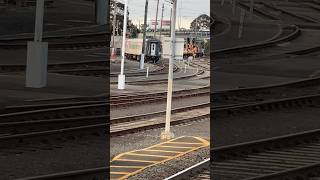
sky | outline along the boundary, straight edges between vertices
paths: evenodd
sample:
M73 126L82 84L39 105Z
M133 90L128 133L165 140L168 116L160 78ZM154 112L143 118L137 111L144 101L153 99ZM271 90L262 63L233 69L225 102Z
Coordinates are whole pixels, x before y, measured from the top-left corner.
M176 28L189 28L192 21L201 14L205 14L210 15L210 0L178 0L177 7L177 21ZM144 14L145 4L146 0L128 0L128 4L129 12L130 13L129 17L133 22L134 24L138 25L139 23L143 24L144 18ZM159 0L159 5L158 20L162 19L161 18L161 13L162 5L164 2L164 20L170 20L170 13L172 5L167 1L171 0ZM155 20L156 14L157 0L149 0L148 11L148 21ZM125 0L117 0L123 2Z

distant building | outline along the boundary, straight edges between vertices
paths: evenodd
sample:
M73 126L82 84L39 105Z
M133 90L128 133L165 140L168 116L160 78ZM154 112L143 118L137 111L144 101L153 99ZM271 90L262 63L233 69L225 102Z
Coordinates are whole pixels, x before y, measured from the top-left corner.
M163 20L162 23L162 30L165 31L170 30L171 21L169 20ZM156 24L155 20L151 20L153 21L149 21L148 26L148 30L150 31L154 31L155 25ZM157 23L157 31L159 31L161 26L161 22L160 19Z

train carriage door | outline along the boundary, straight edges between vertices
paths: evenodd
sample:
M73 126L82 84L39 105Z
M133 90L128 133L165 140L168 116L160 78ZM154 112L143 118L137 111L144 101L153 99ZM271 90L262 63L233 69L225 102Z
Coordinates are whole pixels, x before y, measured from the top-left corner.
M157 47L156 49L156 43L151 43L151 48L150 55L152 56L156 56L156 51Z

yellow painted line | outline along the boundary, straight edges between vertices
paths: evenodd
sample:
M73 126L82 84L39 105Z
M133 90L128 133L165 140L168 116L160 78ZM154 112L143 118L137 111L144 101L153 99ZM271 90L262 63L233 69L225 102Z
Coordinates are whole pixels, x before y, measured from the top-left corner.
M124 175L126 175L130 173L128 172L110 172L111 174Z
M142 162L151 163L155 163L159 161L154 161L140 160L126 159L118 159L115 161L123 161L136 162Z
M208 146L210 145L210 142L204 139L197 137L193 137L198 140L204 144Z
M167 143L186 144L189 142L184 143L184 142L177 143L172 141L177 141L182 138L186 138L185 136L170 140L166 142L160 143L144 149L132 151L120 154L118 156L114 157L112 161L111 162L115 161L140 162L149 162L153 164L147 165L135 171L125 175L119 178L116 179L119 180L123 180L142 171L147 168L158 164L166 162L184 155L199 149L209 146L210 142L206 140L199 137L186 137L189 138L193 138L197 140L202 143L196 143L200 145L199 146L193 147L173 146L166 146L165 144ZM163 160L159 161L150 161L140 160L124 159L120 158L125 155L136 154L138 154L134 152L139 152L137 151L142 151L163 152L174 153L177 155L169 156L165 156L168 157ZM153 148L157 148L159 147L166 148L164 147L173 148L182 148L188 150L184 152L179 151L163 150L151 149ZM146 156L155 156L153 155L143 155ZM137 155L138 156L141 154ZM129 168L131 167L130 165Z
M183 144L196 145L203 145L203 143L195 143L181 142L166 142L169 144Z
M140 156L156 157L168 158L172 157L170 156L156 155L147 154L143 154L131 153L127 153L127 155Z
M120 168L130 168L134 169L138 168L142 168L145 166L111 166L109 167Z
M175 153L185 153L180 151L175 151L161 150L150 149L148 150L142 150L144 151L148 151L161 152Z
M190 147L176 146L160 146L158 147L171 148L175 148L188 149L192 149L196 147Z

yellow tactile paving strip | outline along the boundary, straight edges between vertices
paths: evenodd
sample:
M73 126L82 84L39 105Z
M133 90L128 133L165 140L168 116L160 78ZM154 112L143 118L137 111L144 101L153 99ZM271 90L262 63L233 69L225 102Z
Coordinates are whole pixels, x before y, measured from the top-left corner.
M121 180L126 179L131 176L136 174L149 167L171 160L204 147L208 147L210 143L206 140L199 137L184 136L178 138L167 141L144 149L132 151L120 154L113 159L110 163L110 179L115 180Z

